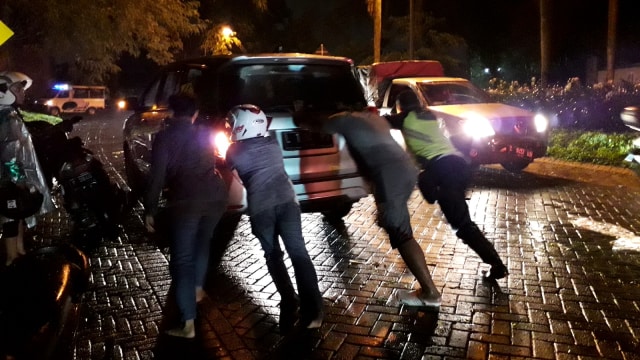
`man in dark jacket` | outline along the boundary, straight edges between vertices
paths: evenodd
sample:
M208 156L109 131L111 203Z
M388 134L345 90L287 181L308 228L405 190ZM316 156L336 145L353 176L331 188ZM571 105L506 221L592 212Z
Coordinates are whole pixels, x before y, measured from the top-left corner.
M152 145L151 178L144 199L146 228L150 232L155 232L155 222L154 217L157 213L159 198L163 188L167 189L167 209L169 213L170 271L174 284L176 300L182 323L179 327L168 329L167 334L180 337L191 338L195 337L196 297L201 295L208 267L209 250L215 228L226 209L228 195L226 186L215 167L215 152L210 142L211 128L192 124L198 114L195 100L191 96L179 94L170 97L169 106L173 113L173 117L166 120L166 127L157 134Z

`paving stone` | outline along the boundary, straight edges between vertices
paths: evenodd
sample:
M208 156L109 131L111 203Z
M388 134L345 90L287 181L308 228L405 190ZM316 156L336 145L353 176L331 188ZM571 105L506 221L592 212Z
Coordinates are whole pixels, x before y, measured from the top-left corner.
M251 232L247 216L241 218L218 264L211 270L206 289L210 297L199 307L198 337L193 348L180 348L165 342L162 331L168 311L167 296L170 286L167 249L160 249L144 234L141 205L136 205L127 216L124 233L118 240L104 244L90 257L91 269L90 286L83 299L80 323L75 339L75 359L151 359L177 351L182 355L197 354L199 359L460 359L574 359L583 358L638 359L640 330L640 253L635 250L612 250L617 237L609 232L613 229L625 229L627 235L640 233L640 185L611 186L573 181L563 174L572 171L606 179L606 170L538 159L521 174L512 174L493 166L480 168L474 175L468 204L473 217L506 261L512 275L491 285L480 278L488 267L458 239L443 218L437 205L425 204L417 190L409 200L415 234L444 298L440 312L435 314L401 307L392 300L395 290L417 288L416 280L407 270L397 252L389 247L387 235L375 224L375 202L370 196L355 204L343 224L330 224L317 214L303 214L303 229L307 246L317 271L327 313L321 330L282 337L277 331L279 297L265 267L262 252ZM81 121L75 131L102 160L113 180L126 188L121 145L121 117L101 120L99 116ZM64 211L56 211L40 219L34 231L33 246L64 242L71 226ZM552 177L536 171L551 167L563 177Z

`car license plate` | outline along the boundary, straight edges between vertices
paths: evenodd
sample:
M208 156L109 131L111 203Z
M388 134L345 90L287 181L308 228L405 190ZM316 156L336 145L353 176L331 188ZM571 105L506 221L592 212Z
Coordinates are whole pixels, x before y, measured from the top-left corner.
M518 157L532 160L534 156L533 150L528 149L520 147L510 145L509 148L509 153L514 154Z
M300 130L298 131L290 131L282 133L282 141L284 150L301 150L325 148L330 148L334 146L333 140L333 136L330 134Z

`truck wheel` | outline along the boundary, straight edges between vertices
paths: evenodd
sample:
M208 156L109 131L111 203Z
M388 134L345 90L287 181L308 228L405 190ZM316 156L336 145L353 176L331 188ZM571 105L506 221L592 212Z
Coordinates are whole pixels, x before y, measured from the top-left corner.
M58 116L60 113L60 109L57 107L53 107L49 109L49 111L50 115L54 116Z
M508 171L515 173L521 172L524 169L531 163L529 160L525 160L519 159L518 160L514 160L506 161L501 163L502 167Z
M97 110L93 107L89 107L86 111L87 114L90 115L95 115Z

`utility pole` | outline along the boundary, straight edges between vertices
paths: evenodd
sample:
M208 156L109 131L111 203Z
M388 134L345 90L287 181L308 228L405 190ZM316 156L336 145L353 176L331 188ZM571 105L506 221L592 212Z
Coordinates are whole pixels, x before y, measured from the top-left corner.
M414 0L409 0L409 60L413 60L414 58L414 25L415 27L414 20Z
M380 62L381 52L381 30L382 4L382 0L374 0L374 10L373 14L374 20L374 63Z
M550 37L549 22L550 0L539 0L540 24L540 72L540 84L542 88L546 88L548 83L550 55Z
M607 71L606 80L613 82L615 79L615 63L616 41L617 26L618 8L618 0L609 0L608 15L608 24L607 47Z

